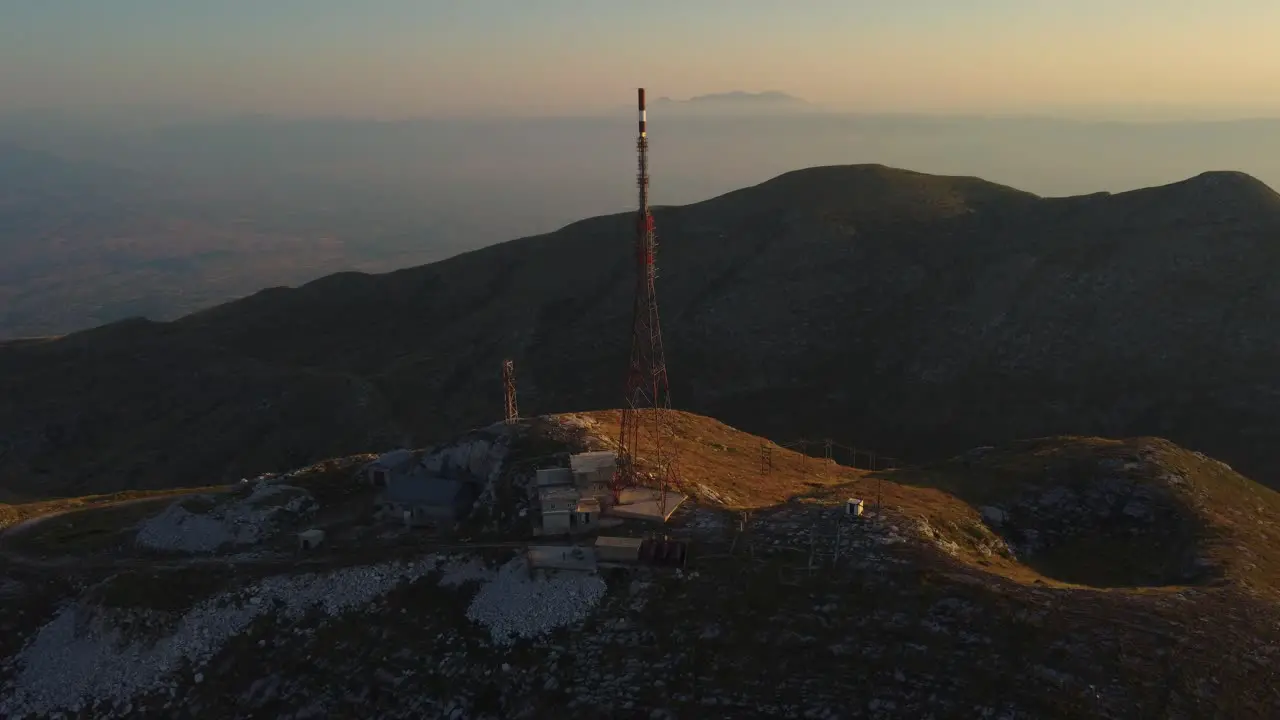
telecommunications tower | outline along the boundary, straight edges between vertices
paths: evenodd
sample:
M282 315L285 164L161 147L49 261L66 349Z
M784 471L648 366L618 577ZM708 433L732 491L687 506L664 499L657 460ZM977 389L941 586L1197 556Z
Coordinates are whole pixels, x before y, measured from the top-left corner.
M641 87L638 91L639 122L637 143L638 161L637 179L639 208L635 233L634 257L636 272L630 355L620 427L618 466L613 487L615 502L623 488L641 485L637 460L643 451L647 465L653 469L659 492L659 511L664 521L666 516L666 494L669 487L676 484L678 469L674 429L667 373L655 287L656 270L655 257L657 247L653 219L649 205L648 148L646 126L645 90Z

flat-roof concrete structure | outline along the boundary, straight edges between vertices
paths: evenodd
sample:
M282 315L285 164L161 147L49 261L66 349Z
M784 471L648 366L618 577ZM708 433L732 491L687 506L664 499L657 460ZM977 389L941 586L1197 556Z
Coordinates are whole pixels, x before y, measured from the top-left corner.
M570 466L573 472L587 472L606 468L611 472L616 467L617 457L613 451L594 451L575 454L570 457Z
M613 563L638 564L640 557L641 547L644 541L642 538L637 538L606 536L598 536L595 543L596 556L600 563Z
M539 511L540 519L539 534L546 535L557 535L571 532L573 526L572 517L577 505L579 498L577 490L571 486L546 486L538 488Z
M536 485L540 487L565 486L572 485L574 481L573 472L570 468L545 468L536 470Z
M538 488L539 510L541 523L537 533L541 535L556 535L570 533L592 532L596 530L601 518L601 503L596 497L583 497L579 489L573 486L557 486L542 487Z
M574 484L580 488L586 490L594 489L598 490L610 487L613 483L617 465L616 454L610 451L598 451L575 454L570 457L570 467Z
M539 487L538 495L541 513L570 512L574 511L580 499L580 495L576 488L559 486Z
M660 491L655 489L641 488L629 488L621 491L618 504L609 508L608 514L615 517L660 522L666 522L680 505L688 498L684 495L673 491L666 491L665 514L659 509Z

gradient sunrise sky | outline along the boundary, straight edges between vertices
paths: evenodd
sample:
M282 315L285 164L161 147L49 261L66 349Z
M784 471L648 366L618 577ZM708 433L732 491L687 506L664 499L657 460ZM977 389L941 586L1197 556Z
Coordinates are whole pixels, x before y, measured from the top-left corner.
M563 115L629 105L634 86L647 85L653 94L680 97L731 90L779 90L843 110L1010 113L1135 106L1198 108L1243 114L1280 113L1280 1L1266 0L638 0L6 0L0 3L0 111L166 104L210 112L395 117L478 113Z

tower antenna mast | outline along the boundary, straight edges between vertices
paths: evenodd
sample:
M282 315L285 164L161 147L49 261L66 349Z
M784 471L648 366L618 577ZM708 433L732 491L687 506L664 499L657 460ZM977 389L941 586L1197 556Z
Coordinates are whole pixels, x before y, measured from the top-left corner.
M618 471L614 480L614 498L616 503L623 488L640 485L638 459L643 443L648 462L656 476L659 495L658 504L661 517L666 519L666 499L668 488L677 483L678 465L668 379L655 287L657 246L654 221L649 204L647 117L644 88L638 88L638 212L635 233L634 258L637 269L631 335L631 348L620 427Z

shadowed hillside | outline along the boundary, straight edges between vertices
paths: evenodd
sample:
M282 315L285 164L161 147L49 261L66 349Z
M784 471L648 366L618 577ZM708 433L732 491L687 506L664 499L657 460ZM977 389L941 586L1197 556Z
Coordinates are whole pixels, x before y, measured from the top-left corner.
M1240 173L1210 172L1172 185L1133 192L1047 199L973 178L935 177L877 165L805 169L692 206L659 208L659 293L676 405L779 440L822 435L914 460L942 457L982 443L1051 434L1158 435L1213 455L1268 484L1278 479L1272 451L1280 437L1274 369L1280 346L1272 319L1280 291L1270 278L1280 258L1280 199L1265 185ZM371 449L372 438L408 436L419 443L494 419L501 409L500 360L515 358L522 411L551 412L617 405L628 337L632 216L615 214L387 275L336 274L295 289L274 289L170 323L114 326L52 342L0 348L0 391L13 400L0 409L0 436L9 448L0 462L3 484L27 492L55 492L78 481L79 492L171 484L179 472L191 483ZM274 392L272 414L253 427L249 410ZM140 452L175 457L165 466L138 463ZM242 432L259 439L252 454L243 449ZM207 410L185 411L206 391ZM124 446L119 456L91 451Z

